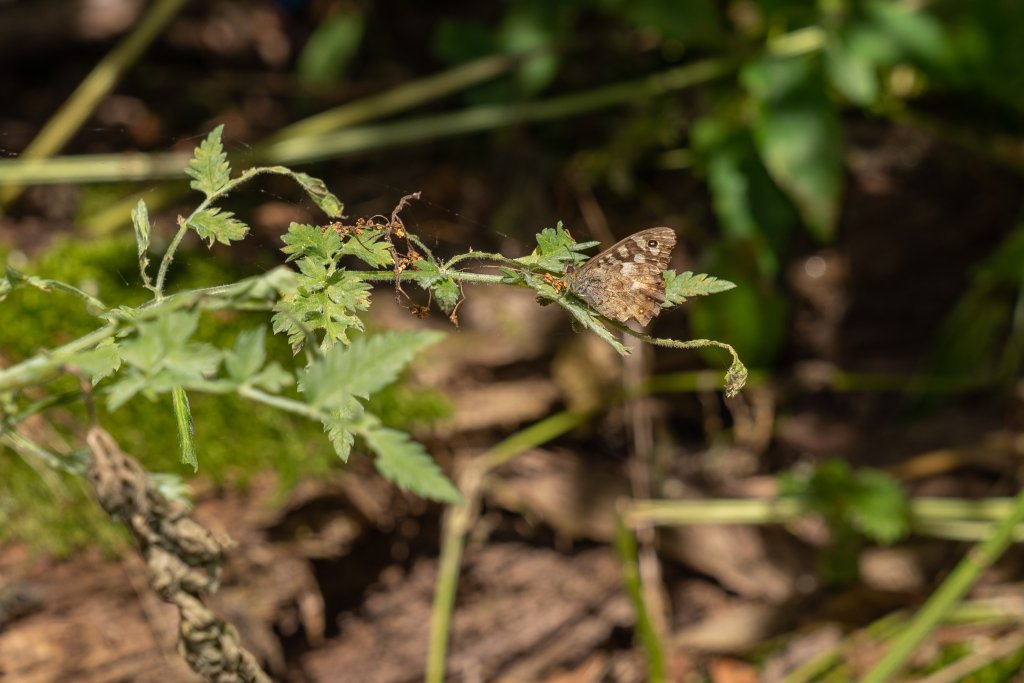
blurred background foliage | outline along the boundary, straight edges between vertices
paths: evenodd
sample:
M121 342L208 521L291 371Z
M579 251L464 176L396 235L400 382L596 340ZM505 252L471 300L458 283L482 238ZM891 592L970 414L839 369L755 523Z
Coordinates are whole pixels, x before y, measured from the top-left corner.
M185 149L214 122L226 121L236 166L261 157L261 140L308 116L494 55L516 56L520 60L511 72L458 88L436 102L421 101L429 119L397 109L362 118L360 151L307 165L359 213L383 212L398 194L427 185L420 232L434 228L442 249L489 245L522 254L538 227L559 217L604 241L657 220L676 226L688 264L740 285L727 296L690 304L689 333L731 342L751 368L784 376L795 361L818 357L833 364L857 366L856 352L808 351L794 330L793 266L857 237L860 224L844 210L851 173L848 148L863 127L910 127L954 144L1017 176L1024 165L1018 146L1024 103L1024 7L1010 0L955 1L597 0L416 4L323 1L189 5L65 147L68 154ZM977 261L932 264L949 275L939 303L943 320L922 322L929 343L896 359L901 370L1004 386L1019 374L1024 353L1023 228L1016 227L1020 201L1010 199L992 209L1004 226L977 239ZM97 217L134 203L137 193L169 192L165 210L174 210L174 184L161 185L157 174L64 192L59 174L5 206L11 221L41 215L63 226L67 239L33 238L43 227L7 229L7 250L31 261L27 269L100 292L107 301L140 299L130 243L107 234L126 234L127 209L103 229ZM243 406L221 397L195 401L207 450L203 469L215 481L244 481L258 467L273 467L287 483L328 468L333 458L312 435L317 430L278 416L237 429ZM0 183L19 161L17 154L127 24L49 55L36 55L2 78L10 93ZM93 320L74 302L23 290L0 307L0 345L9 363L89 329ZM266 246L277 246L273 228L262 229L245 255L192 253L175 265L180 286L220 283L268 265ZM155 471L176 470L174 448L147 443L150 434L171 432L166 406L130 406L106 419ZM442 399L395 389L390 400L396 422L445 415ZM296 196L267 182L260 197L238 198L240 212L297 204ZM251 322L240 317L207 325L204 334L225 344ZM394 114L423 124L411 139L386 135ZM876 249L901 251L909 264L920 246L893 234ZM314 148L338 130L288 136ZM463 114L501 119L460 129ZM895 203L886 219L895 231L903 220ZM602 219L585 210L595 197ZM256 445L269 441L279 445L269 453ZM78 51L74 67L59 60ZM237 434L221 444L211 435ZM13 3L10 17L30 3Z

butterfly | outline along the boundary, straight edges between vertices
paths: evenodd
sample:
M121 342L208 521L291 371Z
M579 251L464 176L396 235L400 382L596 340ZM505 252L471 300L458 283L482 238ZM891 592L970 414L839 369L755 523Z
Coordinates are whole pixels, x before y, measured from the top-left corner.
M665 299L665 282L662 276L677 240L674 231L667 227L655 227L635 233L596 255L578 268L569 265L566 269L566 280L569 290L604 316L625 324L632 318L645 327L658 314Z

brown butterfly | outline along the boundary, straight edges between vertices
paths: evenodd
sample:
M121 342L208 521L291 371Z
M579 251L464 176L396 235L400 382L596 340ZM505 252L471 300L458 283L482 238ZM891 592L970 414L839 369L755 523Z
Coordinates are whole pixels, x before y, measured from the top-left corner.
M676 239L674 231L667 227L656 227L636 232L595 256L577 269L570 265L566 267L566 280L570 291L606 317L624 323L633 318L644 327L658 314L665 299L665 284L662 274L668 264Z

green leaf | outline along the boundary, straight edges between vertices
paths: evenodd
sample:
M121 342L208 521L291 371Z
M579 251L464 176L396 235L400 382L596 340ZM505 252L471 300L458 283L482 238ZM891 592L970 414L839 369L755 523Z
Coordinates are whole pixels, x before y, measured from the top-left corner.
M866 468L857 471L856 484L852 492L848 513L851 525L871 540L885 544L891 544L905 537L909 532L910 511L906 496L900 483L891 476L880 470Z
M280 250L287 255L286 262L291 262L303 256L307 256L323 262L334 261L342 245L340 236L333 230L310 225L292 222L286 234L281 237L286 246Z
M194 438L194 425L187 395L182 387L175 387L172 391L172 400L178 437L180 456L180 462L193 466L193 472L198 471L198 461Z
M260 370L265 360L265 330L263 327L239 332L233 352L226 355L224 359L225 369L231 378L240 382L245 382Z
M842 179L840 126L838 114L825 89L818 54L792 57L766 57L752 63L743 70L741 78L756 106L753 128L755 140L765 165L774 180L792 199L809 230L823 242L833 237L838 213Z
M347 420L333 418L329 420L324 420L324 426L330 441L340 459L347 464L354 441L354 434L350 431L351 423Z
M234 218L233 213L214 207L196 213L188 220L188 226L196 231L201 239L208 240L211 247L216 240L224 244L243 239L248 232L249 228L246 224Z
M185 173L194 179L189 183L192 189L202 192L208 197L221 190L230 180L230 168L221 141L224 126L222 124L214 128L203 142L195 149L194 156L190 161Z
M307 402L320 407L336 405L352 396L364 398L394 381L421 350L440 341L444 335L438 332L409 330L383 333L355 339L349 347L335 346L306 370L301 377L303 389Z
M347 11L341 12L319 24L307 41L298 59L297 72L303 80L313 83L322 83L336 80L343 75L359 48L363 38L365 21L362 13L354 10L354 6L349 6Z
M462 500L461 494L443 473L421 444L411 440L407 434L396 430L380 427L362 430L361 434L367 445L376 455L374 462L376 467L382 476L396 484L401 489L410 491L422 497L444 502L457 503Z
M519 258L515 260L528 266L553 273L559 274L563 273L565 263L580 264L588 259L580 252L598 245L598 242L575 243L560 221L555 228L546 228L536 235L538 247L528 256Z
M219 350L207 344L189 341L198 323L198 313L178 311L150 321L137 322L137 335L120 342L120 357L129 367L118 382L111 386L108 404L113 411L141 390L150 397L169 392L178 387L185 388L199 387L210 389L209 377L215 373L222 356Z
M826 70L831 84L849 101L863 107L869 106L878 99L880 88L877 65L860 52L850 49L843 34L831 36L827 42L824 53Z
M338 198L328 190L325 184L322 180L300 172L294 172L293 176L307 194L328 217L339 218L344 210L344 206Z
M425 290L429 290L441 309L447 314L452 313L462 296L461 288L447 273L441 270L439 265L434 261L425 259L415 263L414 269L423 276L416 279L416 283Z
M117 345L111 338L101 343L92 350L76 354L69 359L69 363L86 373L90 376L92 385L96 385L99 381L111 375L119 369L121 364L121 359Z
M340 402L340 406L328 409L329 417L323 420L324 428L337 454L343 462L347 462L349 457L354 440L354 422L361 419L365 413L364 407L354 398L350 396Z
M786 254L792 233L801 222L792 203L773 180L759 157L748 123L730 119L735 115L723 105L719 111L695 124L692 133L693 145L705 167L714 210L726 236L731 239L756 242L758 264L762 272L769 276L774 276Z
M149 263L148 254L148 250L150 242L150 235L151 229L147 206L141 198L131 213L131 217L135 232L140 273L144 282L148 282L147 268Z
M661 306L668 308L683 303L689 297L709 295L730 290L736 287L734 283L704 274L697 274L687 271L677 275L674 270L667 270L663 272L663 277L666 283L665 301Z
M275 314L272 320L274 333L285 332L294 352L298 352L306 341L308 333L322 330L324 334L320 346L323 351L338 343L349 344L348 333L351 329L362 330L363 324L356 312L368 310L370 285L344 270L336 272L333 276L327 277L325 267L314 260L305 257L298 262L302 273L298 278L298 285L295 291L284 293L275 308Z
M390 244L384 239L381 230L350 235L345 239L340 254L353 256L363 261L372 268L379 268L394 263Z
M12 285L8 277L5 275L0 278L0 302L4 301L12 289Z

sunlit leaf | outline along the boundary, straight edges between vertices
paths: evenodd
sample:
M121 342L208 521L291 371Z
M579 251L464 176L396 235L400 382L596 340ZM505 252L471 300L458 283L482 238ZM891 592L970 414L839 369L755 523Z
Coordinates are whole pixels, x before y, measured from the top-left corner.
M191 188L201 192L208 196L220 191L230 180L230 167L223 149L221 138L224 127L222 123L212 130L207 137L194 152L194 156L190 161L185 171L193 179L190 183Z
M224 244L243 239L250 230L246 224L234 218L234 213L214 207L196 213L188 220L188 226L196 231L201 239L209 240L209 247L216 241Z

